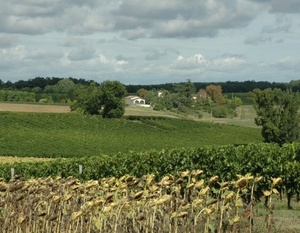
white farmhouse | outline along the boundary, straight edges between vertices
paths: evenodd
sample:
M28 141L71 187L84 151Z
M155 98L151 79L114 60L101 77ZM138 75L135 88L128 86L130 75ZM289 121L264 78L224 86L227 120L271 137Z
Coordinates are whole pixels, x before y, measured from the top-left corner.
M146 104L145 103L145 99L143 99L137 96L129 96L125 97L125 103L130 106L135 106L150 107L150 105Z

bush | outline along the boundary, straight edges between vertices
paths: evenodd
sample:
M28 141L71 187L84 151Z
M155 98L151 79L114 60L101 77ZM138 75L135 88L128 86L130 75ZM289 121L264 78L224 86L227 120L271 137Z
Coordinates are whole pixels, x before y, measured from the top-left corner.
M218 118L225 118L229 115L229 111L227 107L223 106L217 106L213 108L212 109L212 116Z
M164 110L165 106L164 105L160 103L156 103L153 107L153 110L160 111Z

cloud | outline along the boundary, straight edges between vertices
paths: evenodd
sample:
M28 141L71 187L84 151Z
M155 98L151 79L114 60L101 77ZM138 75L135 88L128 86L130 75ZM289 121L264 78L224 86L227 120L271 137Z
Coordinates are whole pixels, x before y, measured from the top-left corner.
M151 37L164 38L162 37L171 38L210 37L217 35L219 30L229 28L236 28L245 26L256 16L255 12L259 9L259 5L248 0L232 1L219 1L215 0L203 1L192 0L187 3L186 1L178 0L171 1L164 0L157 2L146 0L141 5L139 0L129 0L121 2L117 9L113 11L115 29L121 31L131 31L136 29L148 31L141 34L141 38L148 34Z
M257 45L261 43L270 42L273 40L272 37L268 36L265 36L261 34L260 35L246 38L244 41L245 44L252 45Z
M94 70L104 69L108 72L115 71L113 72L118 72L124 69L122 68L128 64L129 64L129 61L122 59L113 59L109 58L103 54L98 54L98 55L88 61L88 65L89 64L91 68L96 69Z
M275 13L300 13L300 1L298 0L270 0L271 9L270 12Z
M87 46L80 46L82 47L78 47L72 50L68 53L68 58L71 60L77 61L80 60L87 60L93 58L96 51L93 47Z
M289 73L294 80L299 71L299 61L285 60L279 61L281 57L297 58L297 49L299 34L299 0L188 0L159 0L84 0L0 0L0 56L1 75L11 79L25 76L31 78L37 75L44 76L70 76L91 79L117 79L129 83L133 80L138 83L169 81L183 81L187 79L198 80L208 77L215 80L238 78L251 79L254 75L258 78L271 77L280 75L285 79L284 72ZM259 50L244 45L260 45ZM283 67L280 72L277 67Z
M277 67L279 67L283 69L295 69L299 70L300 65L300 61L294 58L290 57L285 57L281 59L280 59L277 64Z
M38 61L45 61L45 62L49 61L49 62L51 61L60 59L64 55L62 51L58 49L55 49L49 50L45 48L38 48L33 51L32 51L26 55L26 60L32 60L33 62Z
M52 0L54 1L46 0L41 1L33 0L25 0L19 1L14 0L10 1L1 1L0 18L0 31L5 32L32 35L39 35L56 31L62 31L71 33L84 34L93 33L97 31L105 31L109 30L113 27L110 22L105 20L106 19L105 12L106 8L104 4L105 1L91 1Z
M127 38L129 40L133 40L145 37L147 37L147 30L139 27L136 27L138 28L123 31L121 35L123 36L121 37Z
M207 58L205 57L201 54L196 54L190 57L185 57L181 55L178 56L175 63L171 65L173 69L187 70L192 71L190 70L201 71L207 71L224 69L226 70L235 69L240 66L246 64L246 61L239 56L231 55L225 55L221 57L211 58Z
M196 54L190 57L185 57L181 55L178 56L176 60L176 67L180 69L184 69L197 68L208 65L208 62L204 56L200 54Z
M230 56L222 58L218 59L217 59L213 61L214 65L220 69L221 68L234 68L242 65L246 63L247 62L243 59L238 57Z
M49 1L27 0L19 1L13 0L11 1L3 1L0 11L0 31L4 32L34 35L43 34L58 31L62 31L73 34L92 34L96 32L117 32L122 36L131 40L141 38L153 37L162 38L173 38L208 37L216 36L220 30L230 28L237 28L246 26L252 19L256 17L256 11L260 8L260 4L246 0L233 1L229 0L220 1L216 0L199 1L195 0L186 1L178 0L169 1L165 0L158 1L146 0L142 2L139 0L128 0L124 1L112 0L111 1L105 0L99 1L93 0L85 1L57 0Z
M17 37L13 35L9 34L2 34L4 35L0 35L0 48L8 48L14 46L17 42Z
M145 60L152 61L158 60L163 57L165 57L169 54L178 54L178 51L175 49L148 49L144 51L147 52L146 57L145 55Z
M271 25L266 26L262 27L262 33L289 33L291 32L292 24L292 19L284 15L277 15L274 23Z

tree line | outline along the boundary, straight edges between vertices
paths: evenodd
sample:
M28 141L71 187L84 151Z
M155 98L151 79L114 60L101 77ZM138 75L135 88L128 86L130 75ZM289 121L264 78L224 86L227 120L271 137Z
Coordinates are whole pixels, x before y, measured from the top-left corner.
M300 80L293 80L288 83L261 81L247 80L249 81L237 81L215 82L193 82L197 90L202 89L211 84L216 85L221 85L224 93L234 93L243 92L241 93L249 92L256 88L261 89L272 88L278 88L283 90L290 87L294 91L300 91ZM78 79L70 77L66 78L60 77L34 77L36 78L25 80L20 80L13 82L9 81L5 82L0 79L0 89L9 89L29 91L35 88L39 88L43 90L48 86L52 86L58 84L58 82L64 79L69 79L75 84L79 84L87 86L91 83L98 83L93 80ZM130 84L125 86L128 93L136 93L139 89L143 88L149 90L155 89L158 90L162 89L164 90L171 91L175 83L166 83L162 84L142 84L134 85Z

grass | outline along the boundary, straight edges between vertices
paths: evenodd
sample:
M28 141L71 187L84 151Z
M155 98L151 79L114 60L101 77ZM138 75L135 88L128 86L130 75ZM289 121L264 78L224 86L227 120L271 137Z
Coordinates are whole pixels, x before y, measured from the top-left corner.
M201 118L196 118L189 116L180 115L172 112L166 111L155 111L149 108L131 106L127 107L126 108L124 116L160 116L174 118L188 119L198 121L216 123L221 123L241 126L254 128L258 128L254 121L255 116L256 118L256 113L252 105L243 105L237 108L237 116L232 118L218 118L212 117L210 113L204 112L202 112L203 117Z
M272 232L289 233L296 233L300 232L300 204L296 200L295 196L292 200L292 204L293 208L292 210L287 209L287 201L284 197L282 201L278 198L274 198L273 205L273 215ZM266 211L264 206L263 203L257 203L256 211L255 215L257 216L254 220L254 225L257 230L258 231L254 231L258 233L266 231L265 230L265 221Z

